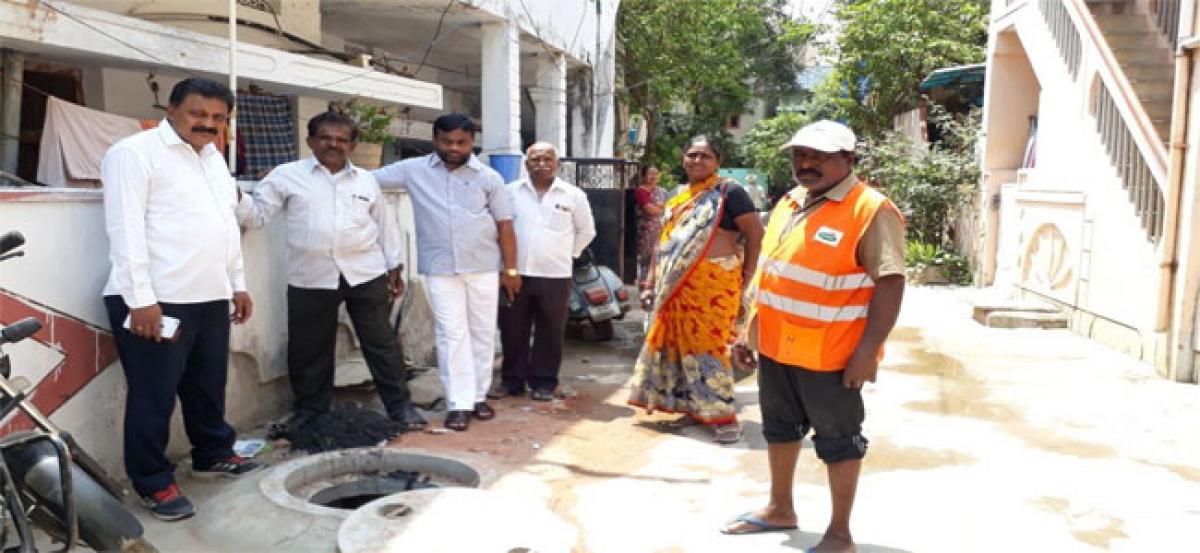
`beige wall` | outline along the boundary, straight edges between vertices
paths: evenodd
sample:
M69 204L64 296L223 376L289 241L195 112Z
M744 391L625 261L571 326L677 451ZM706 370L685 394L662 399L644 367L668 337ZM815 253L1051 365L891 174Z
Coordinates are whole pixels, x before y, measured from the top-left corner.
M73 0L77 4L221 36L227 36L227 27L224 23L208 22L203 18L209 15L228 16L228 0ZM321 41L319 0L268 0L278 11L279 26L289 33L317 43ZM240 40L260 45L284 49L295 49L299 44L281 38L274 34L242 26L238 30ZM271 13L239 5L237 18L276 29L276 20Z

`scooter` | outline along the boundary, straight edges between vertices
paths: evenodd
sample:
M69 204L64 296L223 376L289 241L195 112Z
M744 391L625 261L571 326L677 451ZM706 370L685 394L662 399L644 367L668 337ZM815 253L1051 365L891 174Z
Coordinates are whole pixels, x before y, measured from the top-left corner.
M589 248L573 261L572 287L569 302L568 327L577 330L579 337L585 341L596 342L611 340L614 334L613 321L622 319L633 307L633 298L628 289L615 272L605 266L596 264Z
M63 542L63 552L72 549L80 541L97 551L156 551L143 537L143 527L121 502L128 493L68 433L60 429L29 401L26 392L30 382L22 377L11 377L11 360L3 351L3 345L20 342L42 329L42 322L30 317L0 329L0 421L19 409L34 424L34 430L17 432L0 437L0 546L3 551L37 552L31 522L52 537ZM20 256L23 252L11 251L25 243L20 233L10 232L0 238L0 261ZM10 526L16 533L10 537Z

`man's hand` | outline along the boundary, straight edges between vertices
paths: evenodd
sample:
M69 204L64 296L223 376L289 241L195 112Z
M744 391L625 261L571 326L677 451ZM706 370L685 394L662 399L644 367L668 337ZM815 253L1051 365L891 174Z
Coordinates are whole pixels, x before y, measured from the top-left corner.
M404 294L405 288L405 284L403 278L403 266L398 266L388 272L387 278L388 282L388 289L393 299L394 298L398 298Z
M142 338L158 342L162 341L162 313L161 306L156 303L149 306L131 309L129 313L130 319L130 330L133 334Z
M758 365L757 359L753 351L744 344L739 343L733 346L731 356L731 360L734 366L740 371L748 373L757 369Z
M234 310L231 319L234 324L243 324L250 318L253 310L253 303L249 294L244 292L235 292L232 299Z
M875 383L878 369L877 352L859 347L850 358L843 373L843 384L846 388L855 389L861 388L865 382Z
M500 277L500 282L505 291L510 301L515 301L516 296L519 294L522 286L522 278L518 275L511 276L502 273Z

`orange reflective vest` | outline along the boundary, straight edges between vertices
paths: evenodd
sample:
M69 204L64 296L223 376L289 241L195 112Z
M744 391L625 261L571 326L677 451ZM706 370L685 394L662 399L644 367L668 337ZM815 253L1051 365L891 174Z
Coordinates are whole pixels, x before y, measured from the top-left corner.
M896 209L884 195L860 182L852 188L841 201L829 199L787 230L801 204L790 194L779 201L771 216L763 239L755 307L757 315L759 351L776 361L817 371L842 370L857 347L865 329L869 304L874 292L874 282L857 261L856 253L860 241L877 211L883 206Z

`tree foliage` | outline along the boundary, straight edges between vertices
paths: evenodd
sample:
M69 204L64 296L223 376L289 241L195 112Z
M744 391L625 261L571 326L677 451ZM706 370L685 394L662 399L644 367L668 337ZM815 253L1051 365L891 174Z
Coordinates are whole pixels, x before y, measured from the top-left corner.
M774 117L758 121L744 137L744 155L746 163L768 176L771 195L793 187L793 173L791 165L791 159L787 153L778 150L800 127L811 120L809 116L794 112L784 112Z
M619 97L632 114L640 114L648 124L644 160L670 167L679 164L678 146L693 132L717 132L729 117L741 114L755 96L769 102L795 90L795 76L799 68L796 54L812 33L812 27L792 20L786 13L787 0L623 0L617 21ZM685 113L672 113L684 107Z
M952 244L951 225L962 209L971 209L980 174L975 148L979 131L980 115L977 109L963 116L952 116L936 105L930 108L929 121L942 131L942 140L926 148L918 146L898 131L885 131L880 137L868 140L865 148L860 149L860 160L856 172L873 184L882 187L887 195L897 204L906 218L909 238L939 248L950 248Z
M839 8L835 15L843 27L837 42L838 51L834 79L841 93L833 99L840 113L862 136L875 137L891 127L893 117L916 106L919 95L917 86L933 70L949 66L981 62L984 58L987 35L989 0L852 0Z

